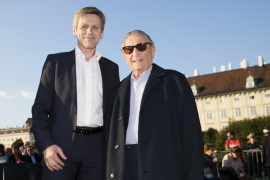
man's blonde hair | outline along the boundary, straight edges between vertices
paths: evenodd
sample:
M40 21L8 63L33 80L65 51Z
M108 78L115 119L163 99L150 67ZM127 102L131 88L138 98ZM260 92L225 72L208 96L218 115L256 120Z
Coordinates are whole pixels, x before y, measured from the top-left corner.
M81 9L76 12L73 19L73 26L76 30L77 28L78 22L80 17L81 17L87 14L94 14L100 17L101 23L101 32L103 32L106 20L105 16L104 15L100 10L95 7L85 7Z

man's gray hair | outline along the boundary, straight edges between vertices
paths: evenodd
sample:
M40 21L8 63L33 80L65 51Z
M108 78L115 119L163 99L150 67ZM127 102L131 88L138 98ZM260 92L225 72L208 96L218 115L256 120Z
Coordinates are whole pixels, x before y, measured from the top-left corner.
M154 46L154 43L148 34L147 35L144 31L138 30L134 30L130 32L125 36L125 37L122 43L121 49L119 50L123 50L122 49L125 45L125 41L127 38L127 37L135 35L140 34L144 35L146 39L146 41L151 43L151 46Z

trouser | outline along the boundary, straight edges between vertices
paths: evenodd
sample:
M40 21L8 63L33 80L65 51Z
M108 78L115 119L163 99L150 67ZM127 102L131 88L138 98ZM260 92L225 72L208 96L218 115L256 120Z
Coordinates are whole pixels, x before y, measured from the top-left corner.
M136 144L134 145L126 145L125 148L125 153L124 176L124 180L138 180L138 145Z
M45 166L43 170L42 180L101 180L102 172L102 150L103 132L89 135L84 135L79 133L75 133L75 136L71 153L67 160L62 159L59 155L59 157L65 165L62 170L56 171L57 170L51 171Z
M267 172L269 180L270 180L270 167L267 167Z

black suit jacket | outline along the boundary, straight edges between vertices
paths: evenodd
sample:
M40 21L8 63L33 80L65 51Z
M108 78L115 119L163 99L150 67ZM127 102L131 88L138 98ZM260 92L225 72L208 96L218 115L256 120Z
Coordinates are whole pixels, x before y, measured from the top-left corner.
M16 163L15 156L13 154L10 156L8 156L8 161L6 162L11 163L17 164ZM19 155L19 156L21 160L22 161L26 161L26 160L25 156Z
M204 180L204 163L203 142L201 128L196 105L191 88L184 75L176 71L164 69L154 64L142 96L139 118L138 143L138 174L140 180ZM106 178L110 179L111 174L115 175L115 180L123 180L124 167L126 131L128 124L129 103L130 85L131 74L121 82L119 87L114 88L112 92L112 97L109 102L105 117L105 144L107 152L106 162Z
M61 147L65 155L69 157L72 147L75 134L70 131L76 128L77 120L77 99L76 76L75 50L71 50L73 51L48 55L43 68L40 83L32 110L32 130L34 134L39 151L42 152L48 147L55 144ZM105 113L107 102L111 89L119 83L119 76L118 65L111 61L103 57L99 61L102 78L103 88L103 110Z
M37 153L34 153L34 157L36 161L36 163L40 163L42 160L41 156ZM33 163L32 160L32 158L28 155L25 156L25 161L29 163Z

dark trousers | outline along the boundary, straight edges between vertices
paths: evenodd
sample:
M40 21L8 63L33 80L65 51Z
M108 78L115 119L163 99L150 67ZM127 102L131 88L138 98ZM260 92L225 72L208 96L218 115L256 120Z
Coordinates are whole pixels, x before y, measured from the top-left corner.
M270 180L270 167L267 167L267 171L269 180Z
M138 180L138 146L137 144L135 145L126 145L125 148L125 153L124 176L124 180Z
M56 171L51 171L45 166L43 169L42 180L101 180L102 172L102 150L103 132L89 135L84 135L77 133L75 134L75 138L73 143L73 147L70 155L67 160L64 160L59 156L62 161L65 165L62 170Z

